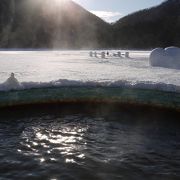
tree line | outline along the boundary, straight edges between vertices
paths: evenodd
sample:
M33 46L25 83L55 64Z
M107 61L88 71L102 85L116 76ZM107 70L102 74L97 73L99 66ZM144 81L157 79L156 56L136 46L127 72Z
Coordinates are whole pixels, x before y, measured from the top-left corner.
M36 0L34 5L31 0L1 0L0 7L0 47L3 48L69 48L73 49L90 48L139 48L144 49L148 48L174 46L180 46L180 38L179 34L180 30L180 0L167 0L158 6L136 12L125 17L113 24L109 24L100 19L72 1L68 1L60 7L54 4L53 5L51 0Z

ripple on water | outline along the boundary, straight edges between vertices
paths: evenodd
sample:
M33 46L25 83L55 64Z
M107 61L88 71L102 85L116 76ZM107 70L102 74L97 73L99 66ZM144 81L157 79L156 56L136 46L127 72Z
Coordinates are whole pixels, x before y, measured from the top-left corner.
M179 124L176 122L165 122L161 120L150 121L140 120L135 117L129 115L129 119L125 118L122 114L112 114L111 116L91 115L83 113L78 114L64 115L41 115L31 118L15 118L8 121L5 119L0 122L0 171L1 179L79 179L164 179L176 179L180 178L180 153L179 149L180 145L180 139Z

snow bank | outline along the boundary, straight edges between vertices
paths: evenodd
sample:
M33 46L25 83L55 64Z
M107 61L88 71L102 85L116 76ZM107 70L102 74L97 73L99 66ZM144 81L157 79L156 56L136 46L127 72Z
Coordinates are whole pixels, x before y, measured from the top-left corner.
M149 62L150 60L150 65L153 66L163 67L176 69L180 69L180 48L174 47L169 47L165 49L161 48L157 48L155 49L151 52Z
M0 92L2 92L14 90L24 90L35 89L52 88L69 87L69 88L73 87L82 88L90 88L88 87L95 88L124 88L143 89L158 90L163 91L180 93L180 86L174 85L172 84L158 83L146 81L146 82L141 81L133 82L134 83L127 81L124 80L114 81L99 82L93 81L80 81L64 79L59 79L61 80L46 82L24 82L20 83L16 86L11 84L7 84L7 83L0 84Z

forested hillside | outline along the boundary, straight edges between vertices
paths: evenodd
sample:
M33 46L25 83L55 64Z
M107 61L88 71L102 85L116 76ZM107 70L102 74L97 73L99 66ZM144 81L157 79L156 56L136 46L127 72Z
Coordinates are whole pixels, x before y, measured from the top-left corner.
M59 4L58 0L0 0L0 47L3 48L69 48L73 49L88 48L148 48L174 46L180 46L180 0L168 0L158 6L136 12L125 17L113 24L109 24L89 12L77 4L70 0L62 1Z
M62 0L60 4L57 0L1 0L0 7L0 46L3 47L29 48L33 47L34 48L38 47L45 48L83 48L104 47L108 44L109 38L108 36L111 35L108 31L111 29L110 25L94 15L84 9L77 4L72 1L63 1Z
M116 41L114 45L117 47L134 48L152 48L160 46L165 47L174 45L175 46L180 46L180 0L168 0L163 3L159 6L137 12L127 16L119 20L114 26L114 40Z

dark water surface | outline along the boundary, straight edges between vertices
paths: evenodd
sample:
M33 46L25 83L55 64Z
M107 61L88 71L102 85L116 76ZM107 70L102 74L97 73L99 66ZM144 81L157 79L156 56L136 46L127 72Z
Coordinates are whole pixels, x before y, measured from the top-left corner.
M31 109L21 110L7 110L0 113L0 180L23 179L43 179L53 180L57 179L64 180L90 180L94 179L101 180L114 180L118 179L127 180L145 179L154 180L169 180L180 179L180 130L179 113L169 112L157 110L131 109L114 108L102 106L98 107L93 106L84 108L84 104L73 107L56 107L48 108L42 107Z

